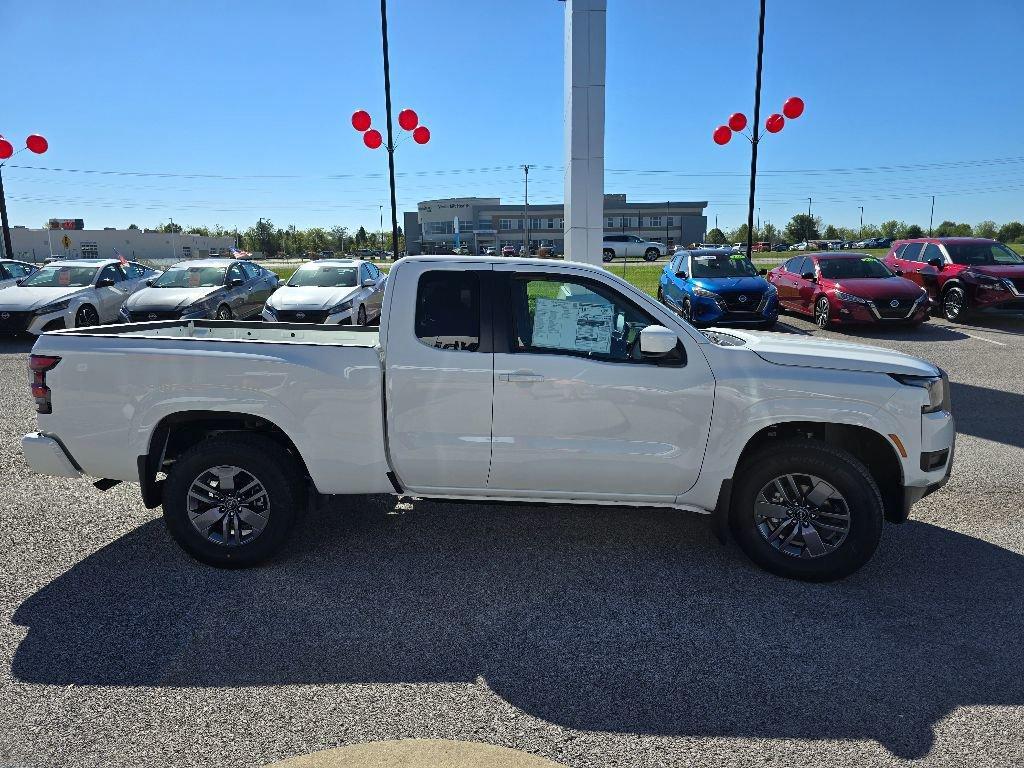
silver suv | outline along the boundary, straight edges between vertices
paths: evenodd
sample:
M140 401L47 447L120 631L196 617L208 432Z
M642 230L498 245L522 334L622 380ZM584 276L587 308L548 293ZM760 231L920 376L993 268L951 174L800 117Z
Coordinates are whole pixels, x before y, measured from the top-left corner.
M617 258L626 258L633 257L642 258L650 263L660 257L666 256L668 252L666 246L662 243L646 240L634 235L616 234L618 235L605 235L603 239L603 262L609 262Z

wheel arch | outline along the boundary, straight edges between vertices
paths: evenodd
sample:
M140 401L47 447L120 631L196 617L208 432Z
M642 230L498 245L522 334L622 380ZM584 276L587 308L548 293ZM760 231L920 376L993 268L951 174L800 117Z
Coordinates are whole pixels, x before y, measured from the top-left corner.
M907 519L903 501L903 491L904 477L902 464L894 446L889 439L869 427L854 425L817 422L791 421L777 423L763 428L749 438L740 454L735 471L741 473L743 465L753 454L779 440L799 438L818 441L841 448L848 452L864 464L881 490L887 522L901 523Z
M184 452L198 443L210 437L234 432L255 433L266 436L279 445L296 460L305 482L309 482L310 474L302 454L286 432L273 422L262 416L238 412L197 410L172 413L159 421L151 433L147 452L137 458L140 485L145 506L151 509L161 504L163 480L157 480L157 474L167 469Z

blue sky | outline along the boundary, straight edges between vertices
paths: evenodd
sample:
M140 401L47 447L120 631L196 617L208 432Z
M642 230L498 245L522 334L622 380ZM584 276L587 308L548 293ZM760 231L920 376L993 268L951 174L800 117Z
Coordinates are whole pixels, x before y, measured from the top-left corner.
M386 152L367 150L348 122L353 110L364 107L384 127L378 3L373 1L295 2L37 2L30 5L0 0L4 69L0 131L18 147L32 131L48 136L51 151L40 157L23 152L3 172L12 223L38 226L49 217L85 217L87 226L153 225L161 221L247 227L262 215L280 226L378 225L379 205L387 205ZM760 144L759 217L781 225L808 204L829 223L856 225L863 204L867 223L893 218L927 225L931 194L937 194L935 218L967 221L1024 219L1024 94L1021 90L1024 2L999 0L970 4L940 0L769 0L763 96L765 117L792 94L806 99L806 114ZM421 199L462 195L501 196L506 203L522 201L521 163L532 163L531 201L561 201L563 173L563 4L554 0L391 0L389 6L394 108L413 107L433 134L428 146L406 141L397 151L399 210L409 210ZM726 229L744 221L750 145L739 137L723 148L712 143L710 132L734 110L752 114L757 1L609 0L606 150L606 192L626 192L632 200L709 200L708 215ZM134 176L16 168L12 165L170 175Z

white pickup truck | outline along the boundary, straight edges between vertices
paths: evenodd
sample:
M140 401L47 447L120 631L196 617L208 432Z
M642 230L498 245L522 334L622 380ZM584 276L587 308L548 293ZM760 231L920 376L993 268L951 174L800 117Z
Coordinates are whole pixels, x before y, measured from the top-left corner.
M391 269L379 329L200 320L97 327L44 333L35 344L30 364L39 431L22 438L23 453L34 470L49 475L97 478L100 490L122 481L139 482L146 507L162 505L168 529L182 547L202 562L223 566L253 565L275 553L314 494L392 494L434 498L669 507L709 514L721 540L731 534L750 558L773 573L809 580L839 579L866 563L878 545L884 520L903 522L912 504L947 481L956 437L946 377L928 362L883 349L768 333L698 331L636 288L599 267L546 260L427 256L404 258Z

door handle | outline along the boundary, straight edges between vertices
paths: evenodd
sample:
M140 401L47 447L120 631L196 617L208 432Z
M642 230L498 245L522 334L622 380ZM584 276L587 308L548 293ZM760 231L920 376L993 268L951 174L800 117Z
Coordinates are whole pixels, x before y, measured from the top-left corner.
M525 371L510 373L503 373L498 376L499 380L514 383L522 383L539 382L544 380L544 376L536 373Z

